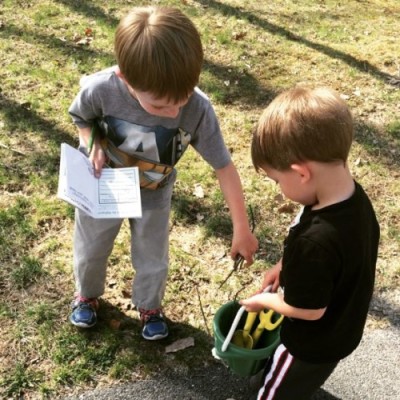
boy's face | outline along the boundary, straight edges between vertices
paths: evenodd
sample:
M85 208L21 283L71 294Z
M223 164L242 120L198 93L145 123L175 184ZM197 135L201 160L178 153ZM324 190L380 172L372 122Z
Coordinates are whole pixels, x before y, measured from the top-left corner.
M131 93L138 101L144 110L150 114L161 117L173 118L177 117L179 113L181 108L186 105L190 97L177 103L175 103L165 98L157 98L149 92L143 92L130 88Z
M280 171L267 166L263 166L263 170L269 178L279 185L282 193L291 200L304 205L314 205L317 200L315 191L310 180L302 174L302 170L298 169L293 166L289 169L284 171Z
M177 103L175 103L165 98L159 98L155 97L152 93L140 91L135 89L128 83L118 67L116 70L116 74L119 78L123 80L132 96L137 99L137 100L143 109L150 114L156 116L170 118L175 118L179 115L180 110L189 100L191 94L185 99Z

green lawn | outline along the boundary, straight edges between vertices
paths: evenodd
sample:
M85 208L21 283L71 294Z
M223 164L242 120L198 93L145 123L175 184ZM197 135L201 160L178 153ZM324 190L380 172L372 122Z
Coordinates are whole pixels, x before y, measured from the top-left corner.
M158 1L154 3L179 7L192 18L202 35L205 53L205 63L199 86L213 101L224 135L242 179L248 205L253 210L255 230L261 246L254 265L237 273L219 290L219 285L233 265L228 255L232 233L229 217L212 170L191 149L179 163L171 223L171 265L164 310L170 320L171 336L163 343L144 343L141 338L139 320L129 301L133 273L130 263L127 225L118 237L108 271L107 288L96 328L85 333L70 326L67 319L74 288L71 270L73 209L56 198L60 143L65 142L77 146L77 135L66 110L79 89L79 78L113 64L113 33L118 21L132 6L151 2L115 0L3 0L0 4L0 300L0 398L53 398L77 390L150 376L161 368L182 368L214 362L210 352L213 341L211 328L214 312L239 292L244 296L258 289L263 271L277 261L288 224L298 208L281 197L274 185L255 173L251 163L249 148L251 130L263 109L276 94L298 83L333 87L349 102L356 121L356 139L350 157L351 168L356 179L363 185L373 201L381 226L382 235L377 272L376 296L400 285L400 57L398 41L400 5L397 0L356 1L284 0L276 1L204 0ZM165 354L165 345L189 336L195 337L195 347L170 355ZM368 327L386 326L391 322L371 313ZM194 190L200 184L205 198L197 197Z

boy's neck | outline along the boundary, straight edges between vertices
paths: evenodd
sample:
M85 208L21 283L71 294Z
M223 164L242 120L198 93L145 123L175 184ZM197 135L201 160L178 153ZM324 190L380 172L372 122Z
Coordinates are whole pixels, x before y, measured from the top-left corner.
M314 163L313 172L313 176L316 193L317 203L312 206L314 210L323 208L347 200L354 194L355 188L355 183L347 164L341 163Z
M118 66L117 66L115 70L115 74L122 82L125 85L131 96L137 100L138 100L134 90L127 82L125 79Z

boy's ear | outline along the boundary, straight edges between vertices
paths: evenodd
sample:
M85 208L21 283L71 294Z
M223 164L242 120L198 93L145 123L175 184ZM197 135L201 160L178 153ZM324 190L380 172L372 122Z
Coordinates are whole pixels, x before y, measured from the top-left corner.
M125 77L121 71L120 70L118 66L115 71L115 73L119 79L120 78L128 87L129 88L131 88L130 84L129 84L125 78Z
M303 164L293 164L291 165L291 169L296 172L300 175L301 183L307 183L311 178L312 174L311 170L307 164L305 163L301 163Z
M125 77L124 76L120 70L120 69L118 66L115 71L115 73L117 76L125 81Z

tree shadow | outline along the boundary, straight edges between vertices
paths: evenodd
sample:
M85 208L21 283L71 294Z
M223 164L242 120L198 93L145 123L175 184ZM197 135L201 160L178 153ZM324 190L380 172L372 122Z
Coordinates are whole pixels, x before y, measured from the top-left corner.
M192 393L197 396L193 398L217 399L221 399L222 393L230 395L246 393L246 380L238 378L231 373L224 365L214 359L211 352L214 345L214 338L208 334L188 324L174 321L167 319L169 330L169 335L166 339L154 341L146 341L141 336L141 325L140 321L127 315L107 300L101 300L101 306L98 313L98 323L91 329L77 329L79 335L93 347L106 349L110 360L108 368L112 368L113 363L117 361L118 354L132 355L132 371L137 368L145 370L148 375L145 382L147 386L151 380L155 379L162 388L163 398L179 398L179 393ZM166 347L179 340L193 337L194 345L176 352L166 353ZM136 385L140 385L141 381L134 381L125 385L130 393L134 394ZM168 397L169 384L178 396ZM94 369L98 367L96 359L93 357ZM225 387L227 381L231 383L229 388ZM99 359L98 364L105 361L103 359ZM90 398L89 394L85 394L85 398ZM119 324L115 325L116 320Z
M393 76L380 70L375 66L366 60L361 60L351 55L335 49L331 47L311 41L280 26L265 20L242 8L221 3L215 0L195 0L204 6L211 7L225 15L230 16L235 16L239 18L245 19L252 23L273 34L281 37L289 41L300 43L307 47L324 54L331 58L339 60L360 71L360 72L367 73L377 79L389 84L398 85L400 77Z
M222 196L209 199L200 199L186 193L182 190L177 190L173 192L172 203L173 217L172 224L178 223L187 226L193 225L202 227L205 238L214 237L225 238L227 242L230 242L233 228L231 218L228 209ZM258 209L254 209L252 205L248 203L248 215L249 223L265 242L262 246L260 243L260 251L265 247L269 249L274 248L274 256L281 249L279 244L274 245L274 233L267 228L260 228L263 217Z
M47 152L27 151L30 146L28 140L25 141L26 145L26 149L9 149L1 148L2 152L7 152L7 155L2 159L8 162L4 165L9 165L10 173L20 177L35 174L44 175L48 177L58 175L59 161L59 147L60 143L65 142L74 145L74 140L68 132L58 128L54 122L45 119L36 112L30 108L30 104L20 104L15 101L10 99L0 92L0 105L4 129L10 132L20 132L22 136L32 131L39 136L45 138L48 143L52 144L54 151ZM14 169L15 164L20 167Z
M0 91L0 106L3 117L5 128L11 132L16 131L25 132L33 130L38 134L42 136L49 142L58 145L62 142L67 142L71 144L73 141L69 133L56 127L56 123L50 120L45 119L32 109L29 103L24 103L20 104L14 100L7 97Z
M130 398L137 399L136 394L141 393L147 393L146 387L153 382L157 382L157 391L151 391L156 399L158 393L162 393L162 398L168 399L177 398L190 398L204 400L219 400L227 398L234 398L238 400L255 400L258 390L258 385L253 382L251 377L239 375L227 365L225 361L216 360L212 355L212 349L215 344L215 338L204 332L185 323L168 320L170 334L166 339L151 342L143 340L140 335L140 321L127 316L112 304L103 300L98 324L89 330L81 330L81 334L84 339L103 343L102 347L113 349L109 354L111 368L117 354L129 354L133 351L136 361L136 365L143 365L149 376L144 380L133 380L118 386L118 390ZM113 398L116 392L114 388L104 388L84 393L86 399L105 398ZM194 346L172 353L166 353L166 347L179 340L194 338ZM311 400L337 400L341 399L320 388ZM110 329L108 325L111 319L123 321L117 329Z
M6 24L0 31L0 35L7 38L19 37L27 43L35 45L40 44L44 45L44 46L57 51L63 56L78 62L77 65L80 66L80 73L88 73L93 71L82 70L81 64L87 65L92 60L101 58L104 62L108 61L111 66L115 61L114 55L110 52L95 50L87 46L81 46L71 41L61 39L55 36L43 35L31 30L29 30L25 27L22 29L12 24Z
M399 305L384 298L384 293L382 292L380 293L374 293L373 297L371 301L369 313L372 317L378 320L387 320L392 326L396 328L400 328L400 312Z
M276 95L276 91L262 86L255 77L247 72L235 67L217 64L205 59L203 67L203 74L208 72L214 76L217 80L216 81L203 79L201 78L200 83L201 89L206 93L217 93L217 101L224 104L233 104L241 106L266 106ZM226 86L225 82L229 82Z
M368 152L372 156L378 159L380 163L386 165L389 169L398 168L400 167L400 141L393 137L393 138L388 135L384 134L380 128L371 124L368 124L356 118L355 123L355 141L362 145Z
M232 233L232 223L228 212L224 206L224 200L219 200L211 199L211 205L207 205L205 199L199 199L193 196L187 194L182 191L177 190L173 192L172 205L172 209L177 222L187 225L201 225L204 230L205 237L209 237L213 236L220 237L226 237ZM200 215L203 219L199 223L198 219Z
M104 12L104 10L88 1L76 0L56 0L56 2L60 3L67 7L76 12L84 15L88 18L94 18L103 22L103 23L110 24L114 26L118 25L119 19L111 15Z

